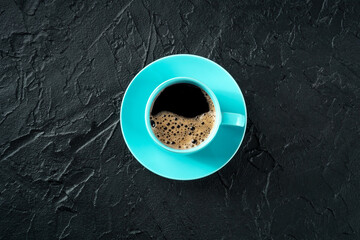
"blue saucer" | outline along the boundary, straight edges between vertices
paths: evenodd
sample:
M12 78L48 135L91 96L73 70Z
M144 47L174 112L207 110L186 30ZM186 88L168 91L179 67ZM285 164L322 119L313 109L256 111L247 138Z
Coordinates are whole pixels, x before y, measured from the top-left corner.
M222 112L242 113L246 118L246 107L244 99L240 89L235 81L228 72L219 65L208 59L196 55L180 54L162 58L148 65L137 74L128 87L125 93L122 103L120 117L120 122L123 135L126 143L131 152L135 157L144 167L161 176L172 179L181 180L191 180L201 178L210 175L223 167L235 154L240 146L245 134L246 126L246 121L244 127L240 127L224 125L220 125L218 132L210 144L201 150L197 152L189 154L181 154L168 151L155 143L148 133L144 119L146 103L154 89L165 81L172 78L179 77L187 77L196 79L209 87L215 94L219 102Z

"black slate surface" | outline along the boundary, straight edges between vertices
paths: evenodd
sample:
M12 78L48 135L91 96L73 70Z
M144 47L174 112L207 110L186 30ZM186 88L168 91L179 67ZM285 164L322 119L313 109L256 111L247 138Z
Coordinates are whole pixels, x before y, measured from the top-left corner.
M2 0L0 6L0 239L292 239L360 239L360 113L360 1L146 1L116 1ZM219 172L201 180L184 182L161 178L145 169L135 160L125 145L119 124L119 110L124 91L135 74L146 65L159 58L175 53L190 53L207 57L217 62L230 72L243 91L248 109L248 126L243 145L228 165Z

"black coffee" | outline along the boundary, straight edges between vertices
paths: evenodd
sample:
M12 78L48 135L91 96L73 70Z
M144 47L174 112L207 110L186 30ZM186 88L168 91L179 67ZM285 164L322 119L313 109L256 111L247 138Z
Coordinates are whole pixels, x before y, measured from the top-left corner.
M168 87L161 92L156 99L151 112L152 115L155 115L162 111L168 111L181 116L188 118L192 118L209 111L209 104L207 99L202 89L192 84L184 83L178 83L180 84L175 84Z
M156 98L152 106L150 119L152 128L154 133L159 140L165 144L173 148L180 149L192 148L198 145L206 139L210 133L215 121L215 110L213 102L206 92L200 88L192 84L184 83L178 83L170 86L164 89Z

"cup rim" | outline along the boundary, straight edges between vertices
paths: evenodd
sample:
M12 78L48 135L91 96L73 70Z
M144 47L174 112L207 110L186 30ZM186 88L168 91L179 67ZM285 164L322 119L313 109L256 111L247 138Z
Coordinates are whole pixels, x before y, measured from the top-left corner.
M175 77L165 81L155 88L148 99L145 110L145 122L147 130L153 141L163 148L169 151L176 153L180 153L185 154L197 152L207 146L214 138L220 126L221 122L221 111L219 103L215 95L211 89L201 82L193 78L187 77ZM206 140L200 144L195 147L187 149L175 149L168 146L161 142L155 135L151 127L150 117L150 113L153 103L155 99L162 90L168 87L178 83L189 83L198 86L208 94L213 102L215 109L215 124Z

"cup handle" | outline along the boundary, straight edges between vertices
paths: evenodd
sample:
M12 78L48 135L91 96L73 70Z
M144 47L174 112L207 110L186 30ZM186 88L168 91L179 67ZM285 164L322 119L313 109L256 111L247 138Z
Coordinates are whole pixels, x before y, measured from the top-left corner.
M235 113L226 112L222 112L222 120L221 124L225 125L229 125L241 127L244 127L245 125L246 120L244 115Z

